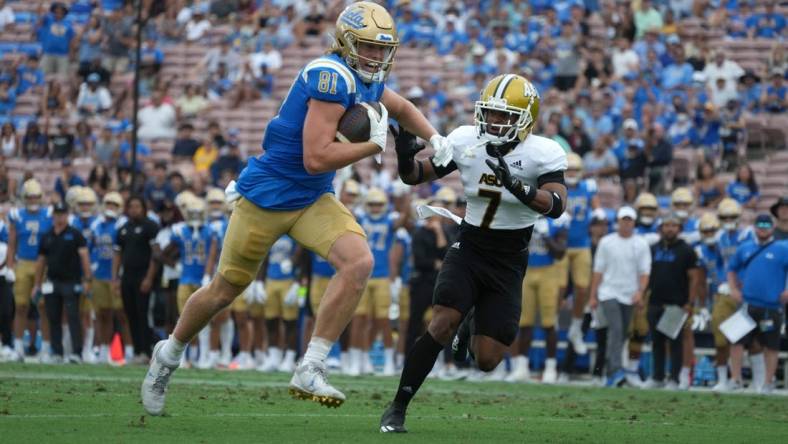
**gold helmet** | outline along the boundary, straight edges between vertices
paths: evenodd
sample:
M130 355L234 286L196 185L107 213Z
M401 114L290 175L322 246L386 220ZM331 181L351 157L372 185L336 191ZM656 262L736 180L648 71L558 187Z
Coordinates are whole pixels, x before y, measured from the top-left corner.
M567 155L567 162L568 164L567 169L565 172L565 180L567 184L571 186L575 186L580 180L582 175L583 165L583 161L581 157L577 154L573 152L569 152Z
M225 216L226 206L224 191L218 188L211 188L206 195L206 200L210 219L220 219Z
M699 220L699 230L702 232L710 231L714 230L715 231L720 228L720 223L716 215L712 212L708 212L703 214Z
M185 210L184 220L191 225L198 225L202 224L205 218L206 204L204 200L197 197L194 197L187 200L185 204Z
M41 200L43 197L43 190L41 184L34 178L24 182L22 189L22 198L26 208L30 211L36 211L40 208Z
M368 190L365 200L365 204L369 213L373 215L378 215L384 212L387 204L388 204L388 198L383 190L379 188L373 187Z
M641 192L637 197L634 204L636 210L640 210L644 208L652 208L656 210L658 207L658 203L656 198L653 194L646 192Z
M452 188L447 186L444 186L439 189L431 200L432 202L436 202L440 203L445 206L454 205L457 201L457 194Z
M683 220L686 220L689 216L691 208L694 202L694 198L692 192L686 186L675 189L671 196L671 206L676 215Z
M717 206L717 213L723 227L727 230L735 230L738 225L738 220L742 213L742 209L738 202L731 198L723 198Z
M532 129L538 117L540 98L536 89L530 81L523 77L515 74L504 74L493 78L480 93L480 98L475 105L475 123L479 136L483 136L495 144L501 144L518 140L521 141L525 139ZM488 123L487 111L495 111L510 114L510 119L506 124ZM497 128L497 134L489 130Z
M333 43L329 51L339 54L354 71L366 82L383 82L390 72L393 66L393 61L399 42L395 22L385 8L375 3L364 1L348 5L337 19ZM358 48L359 43L381 46L385 51L382 60L374 60L359 55ZM366 69L373 69L372 73Z
M89 187L81 187L78 191L76 198L76 205L78 215L83 218L87 218L93 216L96 210L98 200L95 191Z
M105 217L110 218L117 218L120 214L122 210L124 202L122 196L117 192L112 191L106 194L103 199L103 207L104 205L103 213ZM117 206L117 210L112 209L108 208L108 205L113 205Z
M183 191L176 196L174 202L176 206L180 211L181 215L185 216L186 212L186 206L189 201L196 198L196 197L192 192L187 190L188 191Z
M342 192L357 196L360 194L360 186L358 182L352 179L347 179L343 184L342 188Z

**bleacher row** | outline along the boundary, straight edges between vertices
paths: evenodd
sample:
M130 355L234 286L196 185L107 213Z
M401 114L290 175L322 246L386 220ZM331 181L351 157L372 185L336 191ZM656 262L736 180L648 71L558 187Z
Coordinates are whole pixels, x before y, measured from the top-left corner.
M204 136L208 121L216 120L225 128L239 128L241 142L249 155L260 154L260 143L266 124L275 114L294 77L306 62L324 52L322 39L314 38L306 48L292 46L283 51L284 66L275 74L273 98L243 103L240 108L232 109L228 101L223 99L211 104L206 112L192 120L198 138ZM746 117L748 148L758 149L761 154L772 153L752 165L761 188L762 197L758 210L766 209L777 196L784 194L788 184L788 152L783 151L788 145L788 115L756 115ZM470 122L472 105L467 98L462 64L440 59L433 50L403 47L398 51L394 73L402 92L438 75L448 96L465 105L467 118ZM198 81L194 68L211 46L231 30L223 25L214 27L203 42L174 44L162 47L165 57L162 76L169 85L169 96L176 99L186 84ZM731 58L746 68L762 73L775 40L731 40L723 38L722 30L708 28L697 19L685 19L678 27L680 35L685 38L701 34L709 39L710 48L726 49ZM6 62L41 49L34 39L33 29L38 2L19 1L11 3L20 18L15 30L0 33L0 55ZM47 188L51 187L60 169L60 163L45 160L25 161L10 158L6 163L11 174L20 179L26 170L32 170ZM32 91L18 97L16 110L10 118L19 128L35 118L43 91ZM690 180L694 178L696 157L692 150L678 150L674 153L673 178ZM172 140L158 140L149 143L153 153L145 167L149 169L155 160L171 162ZM622 202L621 186L614 183L600 183L600 194L604 206L614 208ZM131 74L114 73L110 89L116 99L123 90L130 90ZM590 20L592 37L604 37L605 26L597 15ZM91 159L76 159L75 164L76 171L85 178L92 167ZM61 79L68 97L78 85L71 79ZM394 171L393 149L388 149L385 156L387 167ZM174 165L188 178L193 168L188 164ZM131 116L130 93L122 108L126 118ZM361 161L359 170L363 177L369 174L369 164ZM103 125L102 119L92 119L88 121L95 130ZM50 124L53 129L62 118L53 117ZM73 21L78 27L86 17L75 17ZM451 178L449 184L459 188L459 179ZM783 13L788 13L788 5L779 7ZM77 117L70 117L68 122L75 125Z

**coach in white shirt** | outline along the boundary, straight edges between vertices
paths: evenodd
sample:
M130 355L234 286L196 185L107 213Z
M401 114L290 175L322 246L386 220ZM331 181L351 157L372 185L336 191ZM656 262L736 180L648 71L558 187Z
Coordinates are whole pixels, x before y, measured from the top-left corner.
M649 246L642 237L634 235L635 222L637 215L633 208L626 206L619 209L617 213L617 232L609 234L601 239L595 254L589 306L593 309L599 308L607 321L608 327L606 356L607 386L618 386L624 381L625 376L622 366L622 351L632 314L633 306L643 304L643 293L647 287L651 265L651 256Z

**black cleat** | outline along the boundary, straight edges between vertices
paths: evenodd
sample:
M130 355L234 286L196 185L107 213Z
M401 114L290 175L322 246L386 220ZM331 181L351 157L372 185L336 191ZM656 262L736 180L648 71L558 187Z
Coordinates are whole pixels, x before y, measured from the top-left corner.
M467 361L469 356L473 359L472 353L469 351L470 339L473 334L475 308L471 308L461 323L453 340L451 345L453 360L459 363L463 363Z
M383 414L381 418L380 427L380 433L406 433L407 431L404 426L405 418L405 409L392 402Z

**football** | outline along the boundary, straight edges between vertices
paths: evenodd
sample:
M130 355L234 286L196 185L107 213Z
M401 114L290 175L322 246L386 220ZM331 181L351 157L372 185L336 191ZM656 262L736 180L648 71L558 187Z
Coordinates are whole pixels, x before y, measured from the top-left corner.
M360 103L352 106L344 113L339 122L337 129L336 140L345 143L355 143L368 141L370 137L370 123L367 108ZM378 113L382 112L379 102L368 102Z

